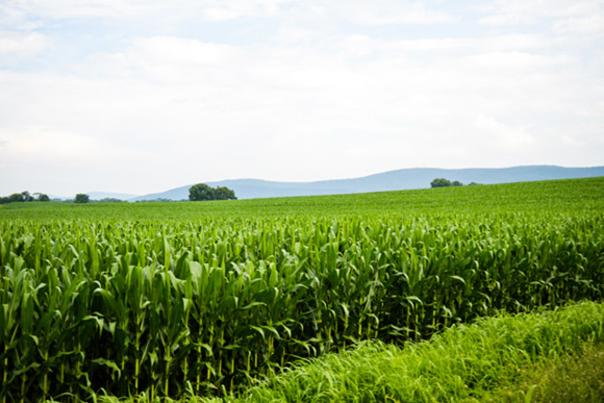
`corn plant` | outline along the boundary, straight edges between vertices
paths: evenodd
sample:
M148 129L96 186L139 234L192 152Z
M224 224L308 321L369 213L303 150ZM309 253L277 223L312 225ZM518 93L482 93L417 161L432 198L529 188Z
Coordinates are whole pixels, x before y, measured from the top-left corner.
M397 210L388 194L382 196L384 210L376 211L367 206L377 200L375 194L335 200L332 214L314 198L303 214L295 207L283 207L283 201L265 202L279 213L243 215L226 210L206 216L189 213L180 218L121 219L120 212L100 218L93 209L88 217L16 217L7 211L0 214L0 401L67 400L89 399L101 390L118 396L144 394L152 399L187 395L225 395L266 375L278 372L299 358L318 356L371 338L394 343L422 339L451 325L502 310L519 313L540 306L554 307L571 300L603 298L604 288L604 198L598 198L602 188L588 184L573 190L586 201L583 208L571 209L566 193L548 199L547 208L535 209L524 188L506 195L519 201L511 207L435 209L408 214ZM449 191L462 201L469 190L479 198L483 189ZM118 206L139 213L158 205ZM349 210L342 212L343 200L349 200ZM161 207L168 214L174 206L166 204Z

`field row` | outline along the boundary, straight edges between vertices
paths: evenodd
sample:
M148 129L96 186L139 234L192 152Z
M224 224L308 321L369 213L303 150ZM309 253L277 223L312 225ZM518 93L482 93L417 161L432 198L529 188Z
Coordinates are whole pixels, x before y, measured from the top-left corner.
M226 401L269 402L366 402L372 401L425 402L570 402L600 402L604 391L603 373L604 353L604 305L600 303L580 303L555 310L514 316L502 315L492 318L482 318L472 325L462 325L449 329L425 342L407 344L404 349L379 342L365 342L352 350L328 355L309 362L300 363L284 374L270 377L259 385L244 391L238 396L228 396ZM562 379L542 379L552 364L566 365L573 372ZM581 359L601 367L572 367ZM562 368L557 368L558 376L565 374Z
M393 217L335 218L233 218L198 220L192 223L55 221L45 222L13 220L0 223L0 324L1 396L9 400L90 395L102 389L119 397L146 392L151 396L222 395L248 384L250 380L283 368L301 357L311 357L348 346L360 340L379 338L385 342L424 338L444 327L503 309L516 313L541 305L556 306L570 300L602 298L604 291L604 215L593 213L536 215L510 212L502 215L457 214L412 218Z

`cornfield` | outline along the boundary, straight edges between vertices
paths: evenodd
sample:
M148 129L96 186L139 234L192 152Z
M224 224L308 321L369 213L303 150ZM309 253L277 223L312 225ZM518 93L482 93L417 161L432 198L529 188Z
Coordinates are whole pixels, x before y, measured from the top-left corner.
M81 206L72 217L63 211L58 217L48 210L47 217L20 209L0 209L0 397L2 401L29 401L39 399L86 399L101 391L121 397L146 392L151 396L224 395L266 374L279 371L301 357L313 357L371 338L393 343L424 338L448 326L502 310L517 312L582 299L600 300L604 292L604 222L603 179L564 184L574 193L575 206L565 201L569 193L550 193L542 208L526 201L526 194L510 186L506 192L518 200L506 207L483 206L475 211L465 206L448 210L445 198L439 207L406 214L393 194L384 194L384 210L358 206L366 196L341 196L339 207L348 199L348 209L331 214L324 206L317 215L311 209L300 214L300 206L284 207L284 200L258 202L281 207L279 213L252 213L245 201L211 204L224 210L204 216L202 207L176 218L122 219L111 213L122 206ZM438 192L440 198L495 192L479 188ZM533 184L533 197L538 200L541 184ZM179 204L163 204L159 207L168 212ZM244 213L230 214L239 206L249 209ZM105 210L87 216L85 208ZM123 208L144 209L145 204Z

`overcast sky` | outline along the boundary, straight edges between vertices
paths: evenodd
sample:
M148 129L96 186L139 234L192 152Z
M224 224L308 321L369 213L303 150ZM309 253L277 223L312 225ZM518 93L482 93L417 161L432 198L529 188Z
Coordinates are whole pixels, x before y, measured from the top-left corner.
M411 167L498 167L522 164L604 165L604 0L491 0L487 1L317 0L0 0L0 195L25 189L69 196L75 192L101 190L142 194L201 181L248 177L278 180L310 180L360 176L387 170Z

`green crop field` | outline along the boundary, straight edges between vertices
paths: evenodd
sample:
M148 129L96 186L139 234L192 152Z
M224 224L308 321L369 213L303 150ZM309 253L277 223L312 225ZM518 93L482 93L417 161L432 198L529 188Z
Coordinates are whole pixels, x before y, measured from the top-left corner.
M281 375L268 377L265 381L236 396L227 396L226 401L260 402L455 402L503 402L602 403L604 389L604 303L585 302L553 310L513 316L507 314L494 317L481 318L471 325L461 325L450 328L426 342L410 343L403 348L375 341L360 343L356 348L337 353L326 354L315 360L300 363ZM551 368L557 369L556 373L550 375Z
M529 311L537 307L554 308L574 300L601 300L604 294L604 178L349 195L213 202L72 204L66 203L20 203L0 206L0 401L92 399L98 393L124 397L145 393L148 397L229 396L305 358L347 349L368 338L394 344L424 339L452 325L505 310L512 313Z

